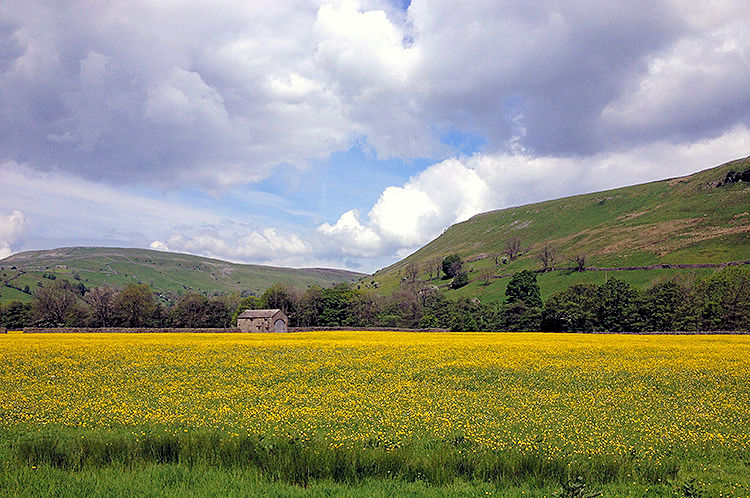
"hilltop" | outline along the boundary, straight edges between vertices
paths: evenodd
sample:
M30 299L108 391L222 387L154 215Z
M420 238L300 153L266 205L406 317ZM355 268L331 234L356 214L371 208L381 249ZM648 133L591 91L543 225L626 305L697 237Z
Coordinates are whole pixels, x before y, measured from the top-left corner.
M233 263L199 256L142 249L91 247L68 247L49 250L22 252L0 260L0 301L18 300L31 301L33 291L52 279L65 278L74 283L79 282L89 288L106 284L116 287L122 287L129 283L145 283L166 298L191 289L208 295L226 292L242 292L260 295L269 286L278 282L283 282L302 290L313 285L328 286L342 282L356 282L363 274L344 270L315 268L297 269Z
M555 268L579 266L575 257L583 257L587 268L614 268L668 264L689 264L720 263L750 259L750 158L744 158L687 176L599 192L573 196L478 214L466 221L453 225L437 238L411 255L365 279L365 287L387 295L394 292L407 277L407 266L417 267L421 281L442 287L449 282L436 277L435 267L447 254L458 253L464 261L471 284L456 290L441 287L451 298L479 296L485 302L502 301L508 280L502 276L526 269L539 270L543 267L539 254L546 244L556 253ZM674 275L701 276L716 270L709 268L689 268L628 271L552 271L538 275L540 286L545 297L576 282L601 282L613 275L641 288L658 279ZM516 259L501 255L512 238L517 238L520 252Z

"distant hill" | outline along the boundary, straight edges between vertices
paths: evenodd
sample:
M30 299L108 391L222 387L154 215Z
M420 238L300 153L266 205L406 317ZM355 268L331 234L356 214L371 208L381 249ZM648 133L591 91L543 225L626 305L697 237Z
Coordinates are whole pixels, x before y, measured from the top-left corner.
M546 243L556 251L556 267L576 267L575 256L584 255L586 267L617 267L677 264L718 263L750 259L750 158L744 158L688 176L599 192L574 196L479 214L464 222L453 225L440 236L413 254L365 279L365 287L387 294L398 289L409 265L415 265L420 271L419 279L441 287L449 282L428 276L427 268L451 253L458 253L466 263L472 283L458 290L446 290L449 297L479 297L485 302L501 301L509 278L497 278L525 269L539 270L543 267L538 255ZM716 270L708 268L629 271L553 271L538 276L543 297L579 281L601 282L613 276L642 287L657 279L677 274L697 277ZM520 239L521 255L513 261L495 263L494 255L502 252L507 242L514 237ZM492 276L489 286L478 280L485 271Z
M208 295L226 292L242 292L260 295L269 286L278 282L283 282L302 290L312 285L329 286L337 283L357 281L363 274L344 270L312 268L308 269L298 269L230 263L224 261L191 255L140 249L92 247L69 247L50 250L22 252L0 260L0 301L18 300L29 301L34 290L53 279L64 278L75 284L80 281L88 288L106 284L118 287L134 282L147 284L166 298L191 289Z

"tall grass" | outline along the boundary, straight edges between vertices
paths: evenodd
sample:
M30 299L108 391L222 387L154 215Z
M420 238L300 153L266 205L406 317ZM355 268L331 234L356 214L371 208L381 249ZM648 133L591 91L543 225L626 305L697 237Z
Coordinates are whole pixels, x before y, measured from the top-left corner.
M25 434L11 441L11 453L17 463L32 466L46 465L72 471L116 465L131 466L155 464L207 465L222 468L254 468L267 478L306 487L313 480L328 480L339 483L359 483L372 478L400 479L406 481L420 481L433 485L445 485L457 480L489 482L506 486L532 482L540 486L557 485L579 477L588 482L604 484L628 477L643 482L666 482L677 474L679 460L653 461L632 456L591 455L585 458L552 458L540 452L495 451L479 447L464 437L452 437L448 439L418 440L399 447L388 447L371 440L368 444L336 445L323 441L305 440L289 437L265 437L258 435L235 436L207 430L191 430L187 432L166 428L154 428L136 431L112 430L83 431L65 428L55 428Z

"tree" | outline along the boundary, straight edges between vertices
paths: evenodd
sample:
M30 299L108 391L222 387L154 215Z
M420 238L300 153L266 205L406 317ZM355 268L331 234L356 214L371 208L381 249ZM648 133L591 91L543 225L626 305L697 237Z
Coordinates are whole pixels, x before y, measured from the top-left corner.
M556 249L552 246L545 243L545 244L538 254L538 259L542 262L544 272L549 271L554 269L555 260L556 254Z
M430 280L432 280L434 273L434 267L431 262L428 262L424 267L426 273L427 273L429 281Z
M194 291L189 291L181 296L171 311L173 326L177 327L194 328L206 327L208 319L208 302L206 297Z
M442 259L438 257L431 260L430 265L434 268L435 274L435 278L438 278L442 269Z
M441 301L444 297L437 286L433 285L423 285L418 289L417 294L420 301L420 305L424 308L428 308L434 305L437 301Z
M482 270L481 271L479 277L485 286L489 286L491 284L494 273L492 269L493 268L486 268Z
M307 289L298 301L297 316L299 326L318 326L320 323L320 316L323 310L324 302L322 290L320 286L314 285Z
M596 307L599 325L603 331L616 332L633 331L637 330L639 294L633 286L613 277L598 287L598 302Z
M355 292L352 297L350 304L351 312L351 316L353 320L353 324L360 327L369 326L376 326L378 323L378 315L381 309L379 296L372 294L360 292Z
M32 314L34 323L39 326L58 327L69 325L69 319L76 303L76 296L71 290L67 281L62 280L53 282L49 285L38 289L34 294L35 299L32 305Z
M207 299L205 317L203 326L215 328L229 328L232 324L233 310L237 308L236 300L227 295L222 295Z
M79 296L83 298L88 291L88 290L90 290L85 287L84 283L79 281L73 288L73 289Z
M456 274L451 283L451 288L456 289L460 288L468 284L469 281L468 276L465 272L462 271Z
M521 242L520 238L516 237L511 237L506 243L504 248L503 253L507 255L511 261L515 260L519 256L521 248ZM496 265L497 263L497 257L496 259Z
M160 311L153 293L147 285L131 283L126 286L119 294L115 300L114 315L115 321L118 325L126 327L146 327L155 325L157 321L160 321L159 313Z
M32 308L30 304L25 304L19 301L11 301L0 305L0 326L10 330L17 330L31 324L31 314Z
M322 308L319 318L319 322L321 326L337 326L356 325L356 319L353 313L352 304L359 296L362 293L345 283L340 283L331 288L322 289Z
M585 270L586 260L586 254L584 253L580 253L582 254L577 255L574 259L576 265L577 271L581 272Z
M697 308L692 290L689 286L675 280L668 280L655 284L643 293L640 308L640 320L642 329L648 331L658 331L662 332L692 330L697 329L698 315Z
M506 289L506 303L504 311L504 325L506 329L512 331L537 330L541 327L542 305L536 274L529 270L524 270L513 275Z
M271 309L280 309L289 317L290 325L297 323L296 312L297 297L294 291L289 287L282 283L275 283L266 289L260 299L262 308Z
M85 300L92 309L92 321L95 326L100 327L107 327L111 325L114 311L116 292L111 288L106 286L93 288L85 295Z
M474 303L467 299L462 299L455 303L451 314L449 326L452 331L459 332L479 331L480 327L477 318L477 316L480 312L481 305Z
M502 315L503 319L503 329L514 332L527 331L537 331L541 329L542 311L541 307L531 306L527 306L523 300L517 300L505 304Z
M453 303L447 299L446 295L436 286L426 286L420 290L418 296L418 308L415 314L421 315L416 325L422 327L422 318L428 316L424 323L430 327L444 327L448 328L450 325L450 316Z
M379 318L383 326L398 327L417 327L424 313L424 308L421 304L421 299L418 293L415 289L401 289L384 300L380 309Z
M405 274L407 281L412 284L415 282L419 274L419 270L416 264L411 263L406 266L405 270Z
M448 309L447 316L438 321L443 327L447 326L453 331L497 331L503 329L502 316L497 307L483 304L477 297L469 299L464 298L453 302L447 303L443 306Z
M442 270L445 275L445 278L453 278L457 275L462 272L463 262L458 254L451 254L443 259L441 264Z
M697 294L700 310L700 327L705 330L750 330L750 272L747 268L727 267L703 279L697 286Z
M441 326L438 319L435 315L431 314L424 314L420 319L418 323L417 328L424 329L433 328L437 328Z
M598 327L597 305L598 301L598 287L594 284L583 283L571 285L563 291L554 294L545 302L542 318L542 326L545 330L567 332L594 332Z
M536 274L529 270L524 270L513 275L505 291L506 297L506 302L511 303L517 301L523 301L527 307L536 307L541 308L542 304L539 287L537 280Z

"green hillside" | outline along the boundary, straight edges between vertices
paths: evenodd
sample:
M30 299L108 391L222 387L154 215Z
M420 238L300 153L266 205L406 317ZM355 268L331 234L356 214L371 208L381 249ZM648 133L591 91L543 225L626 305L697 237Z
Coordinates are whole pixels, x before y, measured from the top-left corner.
M198 256L140 249L88 247L73 247L42 251L32 251L16 254L0 261L0 302L12 300L30 301L34 290L56 278L65 278L75 284L80 281L88 288L106 284L116 287L122 287L129 283L145 283L167 298L191 289L208 295L225 292L244 292L259 295L269 286L278 282L283 282L302 290L313 285L328 286L341 282L355 282L363 275L343 270L323 269L297 269L232 263Z
M508 278L497 277L525 269L539 270L543 266L538 254L546 244L556 251L555 268L576 266L575 256L585 255L585 267L613 268L665 264L719 263L750 259L750 182L735 175L730 182L726 182L729 171L744 172L750 170L750 157L735 161L688 176L600 192L574 196L479 214L466 221L452 226L440 236L413 254L365 279L366 287L388 294L398 289L409 265L415 265L419 270L421 280L441 287L450 281L428 276L428 269L450 253L458 253L464 261L471 283L461 289L444 291L451 297L478 297L487 302L503 300ZM707 268L624 271L553 271L538 275L543 297L574 283L584 281L600 283L613 276L642 287L659 278L682 274L700 276L716 270ZM504 263L499 255L497 265L494 256L502 253L511 237L520 239L521 254L517 259ZM492 276L487 285L479 278L487 272Z

